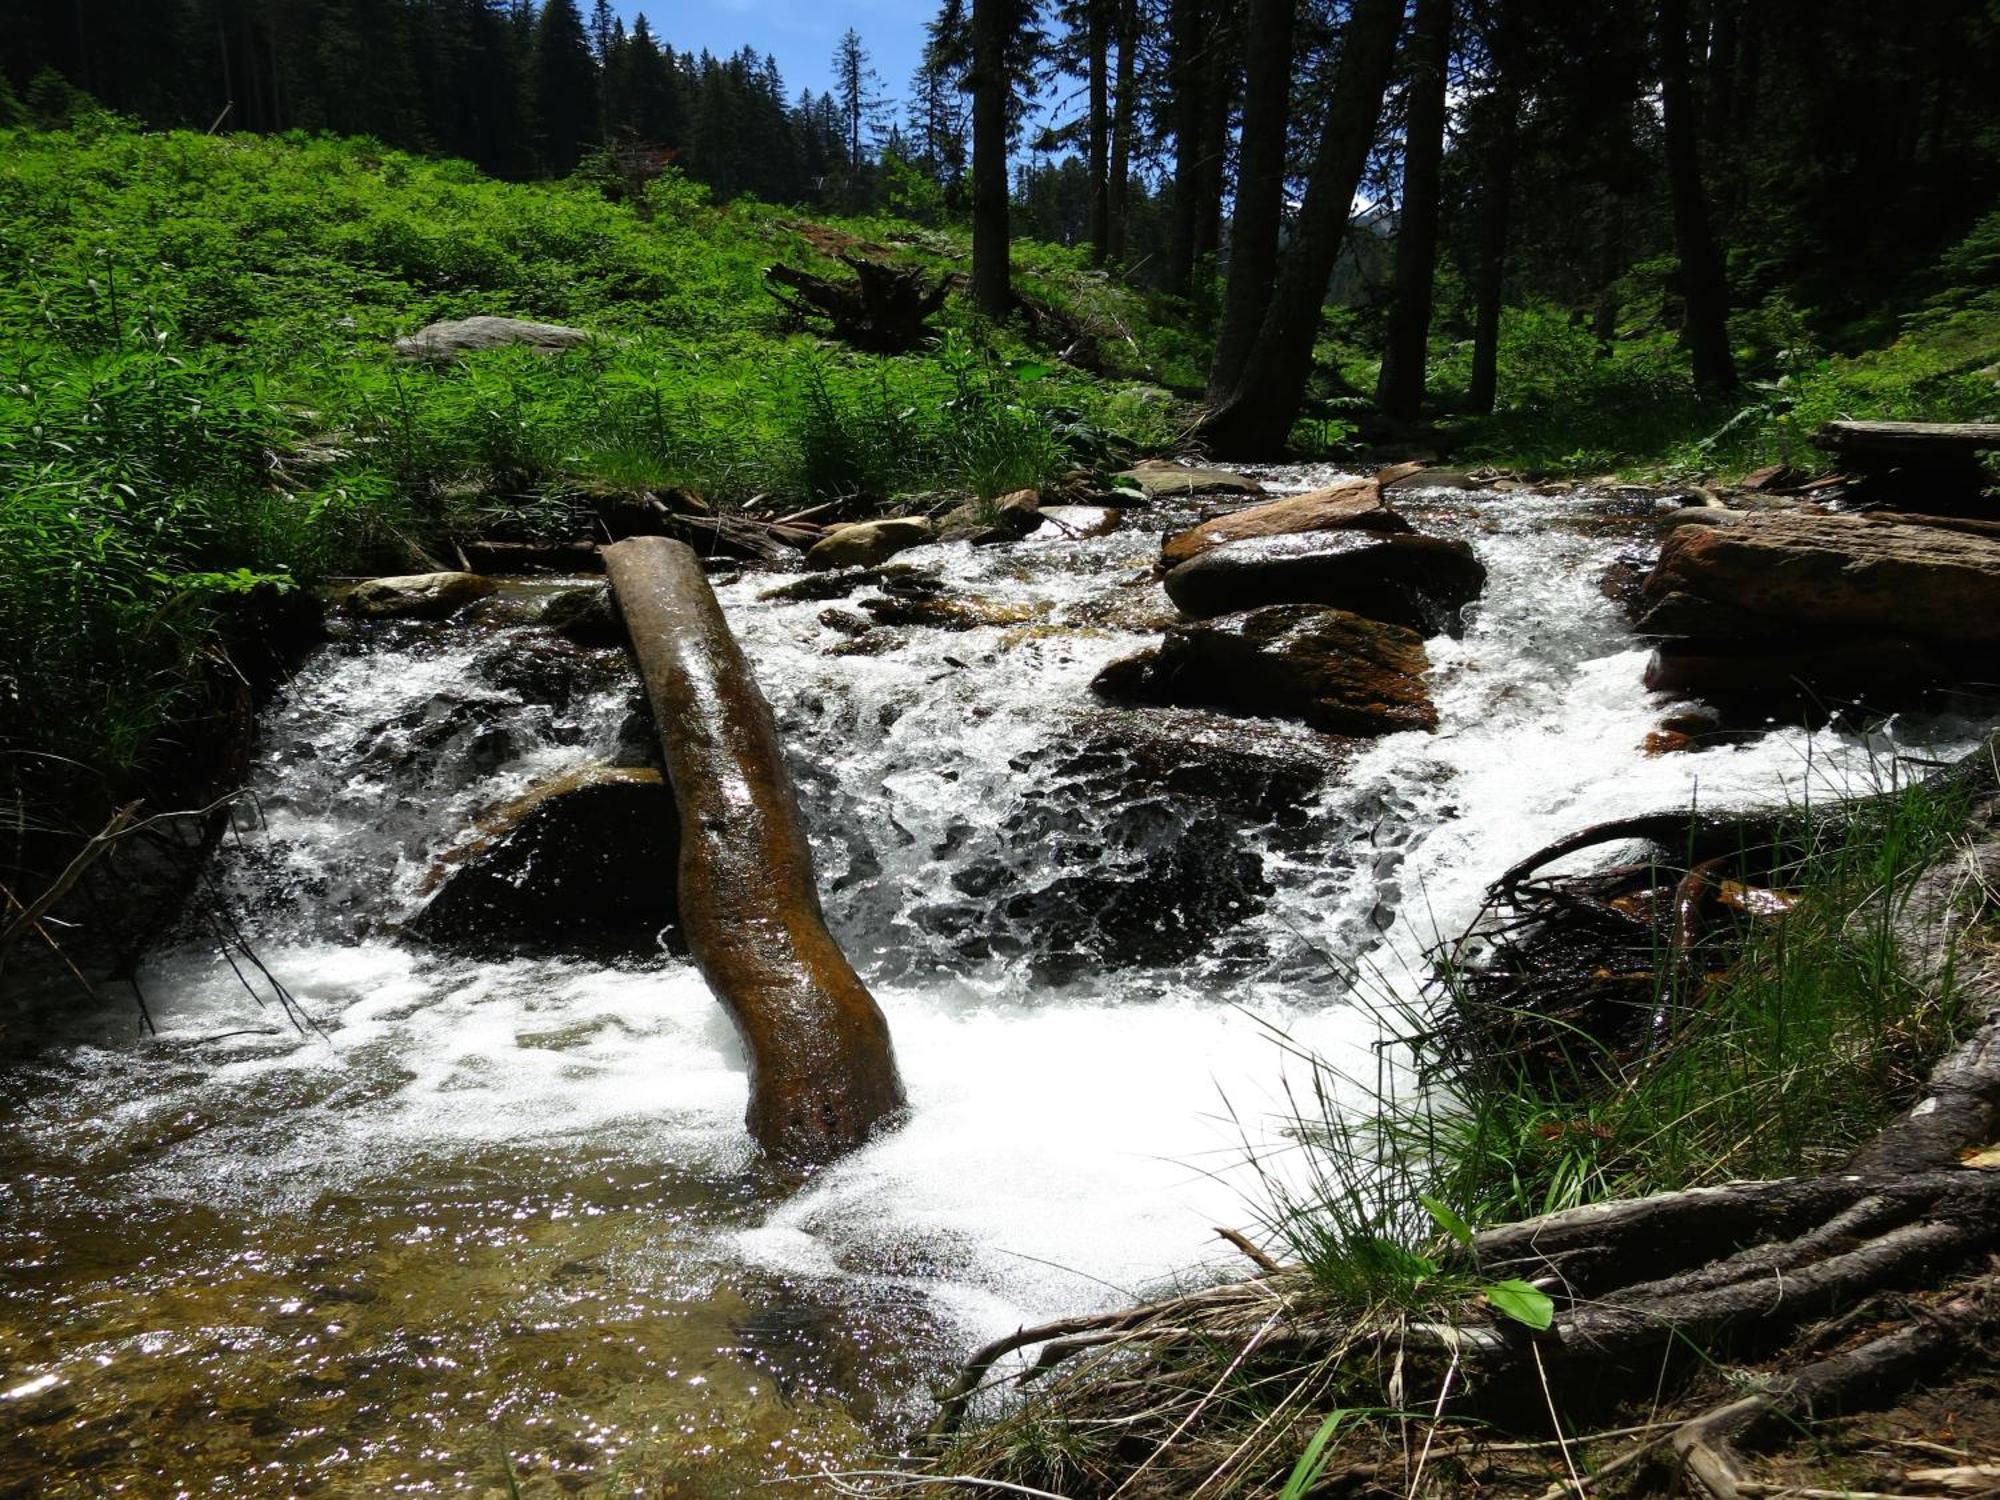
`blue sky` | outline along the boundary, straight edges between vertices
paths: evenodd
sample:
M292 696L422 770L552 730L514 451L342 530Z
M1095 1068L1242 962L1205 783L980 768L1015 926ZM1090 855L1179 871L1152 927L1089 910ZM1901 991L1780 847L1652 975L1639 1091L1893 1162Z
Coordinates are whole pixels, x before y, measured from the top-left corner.
M887 96L900 101L921 54L924 24L936 13L935 0L614 0L628 25L636 14L644 12L655 35L680 50L733 53L746 44L774 55L792 96L803 86L816 92L832 89L831 59L840 36L850 25L859 33ZM588 16L589 4L579 6Z

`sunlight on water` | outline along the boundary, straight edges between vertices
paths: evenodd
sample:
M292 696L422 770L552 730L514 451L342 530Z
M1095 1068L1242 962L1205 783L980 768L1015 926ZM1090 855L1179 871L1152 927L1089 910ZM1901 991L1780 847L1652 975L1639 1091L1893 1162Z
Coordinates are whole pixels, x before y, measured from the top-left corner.
M1737 805L1865 785L1895 751L1946 755L1970 740L1969 725L1896 723L1874 739L1788 729L1691 756L1638 753L1664 707L1639 686L1644 658L1597 579L1645 530L1602 499L1429 493L1407 503L1425 529L1466 537L1491 571L1465 639L1430 643L1441 730L1342 747L1284 725L1199 725L1102 709L1087 684L1165 619L1150 571L1163 515L1098 540L925 548L899 557L978 609L953 624L878 625L852 650L851 600L768 602L769 574L723 580L718 590L778 714L814 838L830 920L888 1012L913 1106L906 1126L793 1192L764 1172L742 1128L744 1061L728 1022L688 963L444 959L395 940L434 862L482 809L544 777L616 754L633 692L614 652L545 659L517 628L393 627L356 633L323 649L263 721L255 812L221 855L217 881L269 969L324 1032L294 1033L192 931L142 975L162 1038L139 1041L129 1012L75 1016L8 1075L9 1186L0 1227L0 1491L69 1494L507 1493L738 1493L754 1477L859 1461L923 1415L926 1383L973 1343L1028 1320L1101 1306L1228 1262L1213 1227L1254 1222L1245 1140L1267 1145L1284 1110L1282 1057L1269 1028L1362 1070L1376 1031L1338 976L1350 964L1409 985L1428 943L1468 920L1488 879L1525 851L1596 819L1672 804ZM1274 488L1307 489L1326 471L1276 470Z

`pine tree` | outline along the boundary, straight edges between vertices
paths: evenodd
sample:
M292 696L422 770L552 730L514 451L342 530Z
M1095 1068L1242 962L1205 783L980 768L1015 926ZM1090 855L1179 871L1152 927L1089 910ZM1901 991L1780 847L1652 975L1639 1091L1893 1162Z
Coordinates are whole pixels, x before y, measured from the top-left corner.
M545 167L558 176L574 170L585 151L601 140L598 101L598 72L575 0L545 0L534 30L534 93Z
M862 138L864 124L872 129L881 107L879 79L857 32L850 26L840 39L832 60L836 96L845 122L847 146L846 152L851 172L858 172L865 160Z

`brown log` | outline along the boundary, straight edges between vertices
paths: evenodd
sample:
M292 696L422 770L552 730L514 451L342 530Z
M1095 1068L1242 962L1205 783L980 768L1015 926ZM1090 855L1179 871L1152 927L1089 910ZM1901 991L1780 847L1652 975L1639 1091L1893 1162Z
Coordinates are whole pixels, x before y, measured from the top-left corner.
M732 1014L750 1061L749 1130L768 1152L789 1165L819 1164L858 1146L900 1112L905 1099L884 1016L825 926L805 833L772 715L691 548L668 538L625 540L603 550L607 574L647 688L681 822L679 904L686 941L712 990Z

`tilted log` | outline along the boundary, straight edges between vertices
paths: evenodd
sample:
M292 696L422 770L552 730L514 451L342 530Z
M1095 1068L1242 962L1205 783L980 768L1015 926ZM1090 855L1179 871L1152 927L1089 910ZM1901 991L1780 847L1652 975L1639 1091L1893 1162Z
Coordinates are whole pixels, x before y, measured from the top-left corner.
M603 548L606 572L647 688L681 822L679 901L685 939L710 987L729 1011L743 1039L751 1070L747 1126L768 1152L788 1165L817 1165L859 1145L900 1111L905 1099L884 1017L825 925L807 841L771 712L690 546L665 538L645 536Z

